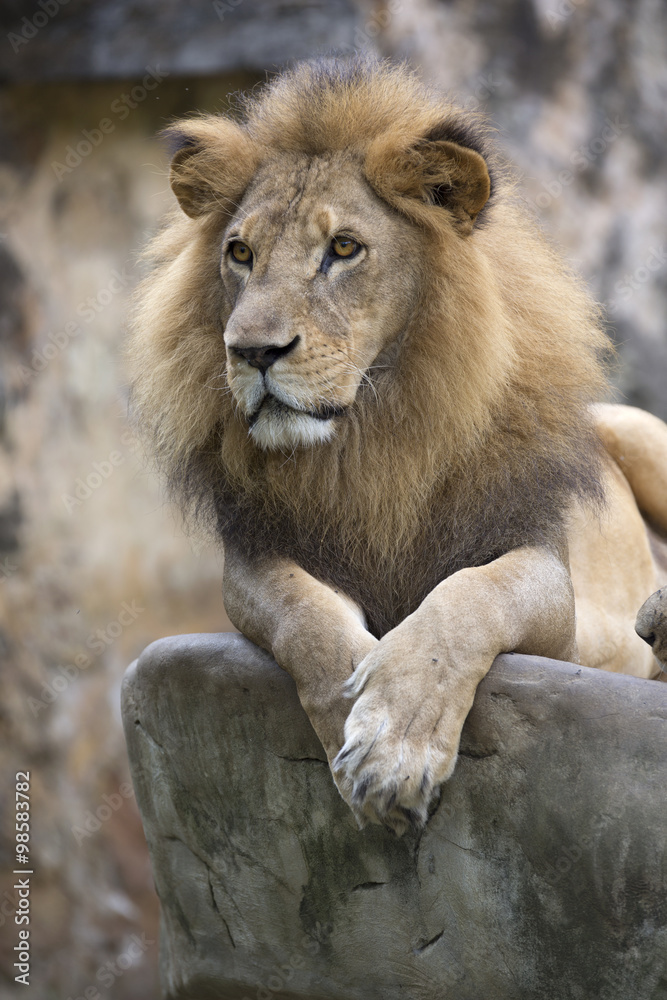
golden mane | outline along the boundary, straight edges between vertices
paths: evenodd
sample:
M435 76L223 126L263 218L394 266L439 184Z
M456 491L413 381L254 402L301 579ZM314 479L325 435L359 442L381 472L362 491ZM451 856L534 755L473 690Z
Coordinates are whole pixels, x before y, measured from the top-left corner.
M379 634L405 616L440 579L465 565L479 565L515 546L556 537L573 494L599 500L596 441L586 407L607 391L601 359L608 346L590 298L516 204L506 172L488 148L488 130L479 117L456 109L404 67L357 59L300 65L243 102L239 121L219 115L196 116L169 129L182 160L179 177L197 181L201 199L174 215L146 252L154 268L140 288L130 352L134 408L140 428L148 435L172 489L184 507L209 518L228 544L286 552L317 576L344 588L366 608L371 627ZM421 229L423 244L422 300L404 334L376 362L332 441L288 455L261 452L254 446L228 392L223 332L230 311L219 278L220 236L260 166L287 152L319 155L346 150L377 195ZM425 137L466 147L485 157L493 188L469 235L461 235L461 220L434 202L432 192L409 190Z

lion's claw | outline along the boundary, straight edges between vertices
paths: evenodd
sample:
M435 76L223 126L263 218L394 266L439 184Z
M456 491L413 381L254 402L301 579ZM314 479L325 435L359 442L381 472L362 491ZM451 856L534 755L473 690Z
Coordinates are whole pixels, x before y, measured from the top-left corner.
M428 764L417 769L411 768L405 773L405 752L395 756L388 753L383 746L377 751L378 739L377 735L366 745L363 740L354 739L347 742L332 764L332 769L341 793L352 809L361 828L370 822L387 826L400 836L409 828L419 829L427 822L429 804L438 790L432 778L432 769ZM428 747L425 754L431 756Z
M415 684L408 695L404 682L404 670L381 658L382 644L370 654L347 683L347 689L357 697L345 724L345 743L332 763L332 771L340 792L362 827L368 823L383 824L400 836L410 827L419 829L427 822L430 806L441 785L453 772L457 757L459 737L466 711L459 715L452 703L434 683L426 696Z

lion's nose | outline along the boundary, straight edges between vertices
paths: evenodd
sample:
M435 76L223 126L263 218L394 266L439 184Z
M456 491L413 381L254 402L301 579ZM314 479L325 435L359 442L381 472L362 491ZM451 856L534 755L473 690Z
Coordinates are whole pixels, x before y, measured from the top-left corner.
M264 372L280 358L285 356L293 350L298 342L299 338L297 334L289 344L282 346L269 345L261 347L246 347L242 348L230 346L230 349L233 353L242 357L253 367L257 368Z

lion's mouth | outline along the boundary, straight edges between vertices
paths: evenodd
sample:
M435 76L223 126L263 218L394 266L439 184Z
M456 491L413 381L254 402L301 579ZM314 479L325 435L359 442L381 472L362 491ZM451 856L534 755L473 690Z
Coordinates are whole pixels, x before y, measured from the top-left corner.
M343 406L338 406L331 404L326 404L316 409L310 409L291 406L271 394L266 394L257 408L248 418L250 428L254 425L263 411L268 410L272 416L278 417L292 415L306 416L321 421L327 421L344 414L347 408Z

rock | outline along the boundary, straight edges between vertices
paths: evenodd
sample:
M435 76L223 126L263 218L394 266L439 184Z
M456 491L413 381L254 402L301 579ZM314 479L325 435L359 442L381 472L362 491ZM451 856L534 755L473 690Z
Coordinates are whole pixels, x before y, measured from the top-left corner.
M458 765L424 831L398 839L378 826L359 831L333 784L322 749L298 701L293 682L268 655L238 634L176 636L153 643L127 672L123 690L123 714L132 772L162 907L161 974L167 998L354 1000L481 1000L551 999L654 1000L667 997L667 842L664 783L667 754L667 690L664 685L531 656L500 656L480 687L465 728Z
M348 51L355 44L355 30L362 29L362 16L353 0L272 0L212 0L197 4L184 4L176 0L109 0L103 4L90 4L80 0L42 0L53 8L47 15L28 0L24 10L15 10L21 0L0 11L0 26L6 39L0 52L0 71L4 80L15 81L89 80L142 78L151 67L166 75L194 75L227 73L250 69L275 69L279 64L337 50Z

